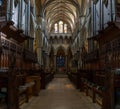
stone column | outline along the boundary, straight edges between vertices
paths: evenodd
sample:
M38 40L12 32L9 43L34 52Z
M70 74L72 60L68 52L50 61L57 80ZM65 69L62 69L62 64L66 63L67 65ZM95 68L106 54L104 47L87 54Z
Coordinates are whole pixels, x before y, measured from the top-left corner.
M68 63L68 56L66 54L65 59L65 69L67 70L65 70L67 73Z
M38 62L41 66L42 62L42 48L41 47L37 47L37 54Z
M29 49L33 51L33 44L34 38L30 37L29 40L28 44L29 42Z
M36 40L37 52L37 56L39 64L42 65L42 51L41 38L41 31L39 27L37 28L36 29Z
M83 59L82 52L83 54L82 48L80 48L80 52L79 61L79 68L83 68L83 60L82 57Z
M44 66L45 64L45 53L43 49L43 48L42 46L41 58L41 64L43 67L44 68L46 67Z
M42 41L42 35L41 26L42 20L41 9L42 11L41 6L41 0L35 0L35 10L36 14L35 18L36 24L36 29L35 27L36 31L35 29L36 33L36 39L37 53L38 61L40 65L43 65L42 55L43 51L42 53L43 49L42 46L43 48Z
M47 53L43 50L42 59L42 64L44 68L48 68L48 63L47 60L48 62L48 57Z
M8 0L7 3L7 20L11 21L12 19L13 14L13 10L14 0Z
M10 0L7 0L7 22L9 20L10 12Z
M57 67L56 63L57 65L56 60L56 55L54 55L54 68L55 72L57 68L55 67Z
M26 17L25 22L26 20L25 28L25 32L28 36L30 33L30 0L28 0L28 2L25 8L26 8Z
M18 10L19 14L18 18L19 17L18 19L19 21L18 25L20 29L22 29L22 25L23 17L22 18L23 12L23 0L20 0L19 11Z
M80 51L78 50L76 54L77 56L76 55L77 61L77 69L81 68L80 67L79 65L80 57Z
M49 68L49 55L47 53L46 60L46 67Z

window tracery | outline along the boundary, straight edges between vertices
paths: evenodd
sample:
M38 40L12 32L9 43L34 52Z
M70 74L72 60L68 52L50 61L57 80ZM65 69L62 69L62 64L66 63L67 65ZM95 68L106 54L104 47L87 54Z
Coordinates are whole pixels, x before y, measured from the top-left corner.
M58 24L56 22L54 29L55 27L55 33L58 33Z
M64 24L64 33L67 33L67 24Z
M63 21L59 21L59 33L63 33Z
M67 24L62 21L60 21L54 24L54 32L57 33L67 33L68 31L68 29Z

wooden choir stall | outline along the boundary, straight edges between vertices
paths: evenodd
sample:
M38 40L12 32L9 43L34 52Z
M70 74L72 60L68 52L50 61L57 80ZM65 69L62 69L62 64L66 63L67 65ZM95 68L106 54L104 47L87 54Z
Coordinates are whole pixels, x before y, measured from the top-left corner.
M97 103L101 105L102 109L112 109L117 108L119 109L120 105L120 29L116 24L112 22L108 22L108 26L103 30L101 32L100 30L98 35L88 39L90 42L90 40L94 42L95 46L95 48L93 51L84 53L84 55L82 55L83 61L83 67L80 69L75 73L68 73L68 76L72 82L74 82L78 89L80 89L80 91L84 91L86 94L86 96L90 96L92 99L93 103Z
M101 31L99 31L99 35L87 40L91 40L95 41L95 44L97 41L98 46L95 50L89 53L85 54L84 63L84 69L79 71L79 77L81 82L80 85L80 89L83 91L85 91L87 96L91 96L91 97L94 103L95 102L99 103L102 107L102 109L113 109L118 107L116 106L120 106L120 69L119 71L120 65L120 30L118 26L114 23L112 22L108 22L108 27Z
M39 95L40 87L40 83L41 77L39 76L31 75L30 71L35 70L35 66L37 62L37 58L33 51L28 50L27 48L25 49L23 45L24 42L27 41L28 37L24 35L22 30L20 30L13 26L14 23L12 22L8 22L1 28L0 37L0 107L1 109L5 107L8 109L19 109L19 106L25 102L29 102L29 99L33 96L37 96Z

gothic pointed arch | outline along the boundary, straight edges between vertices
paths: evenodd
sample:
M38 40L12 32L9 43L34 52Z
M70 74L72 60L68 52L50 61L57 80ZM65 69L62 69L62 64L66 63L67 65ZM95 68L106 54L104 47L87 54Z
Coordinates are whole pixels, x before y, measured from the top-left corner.
M64 47L60 46L57 48L57 56L65 56L65 51Z
M57 27L58 27L57 24L55 28L54 26L56 23L56 21L61 21L68 22L63 25L63 26L65 29L64 30L61 29L60 33L63 33L63 31L66 33L67 33L67 26L69 26L73 33L75 26L76 28L76 21L77 23L79 19L80 7L79 2L76 0L61 0L63 1L57 0L45 0L43 4L43 10L42 10L45 21L46 19L46 24L49 29L48 33L49 32L52 32L49 30L53 30L51 29L56 28L55 32L58 30Z

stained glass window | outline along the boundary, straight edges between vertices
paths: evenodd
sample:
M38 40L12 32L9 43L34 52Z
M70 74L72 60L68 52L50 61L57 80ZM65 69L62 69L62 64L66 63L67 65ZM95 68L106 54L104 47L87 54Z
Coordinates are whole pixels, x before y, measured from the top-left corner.
M63 33L63 21L59 21L59 33Z
M57 67L64 67L65 65L65 58L61 56L60 56L58 57L57 58Z
M67 24L64 24L64 33L67 33Z
M58 26L57 22L54 26L55 32L56 33L58 33Z
M60 21L54 24L54 32L57 33L67 33L68 31L68 26L67 28L68 25L62 21L60 19Z

